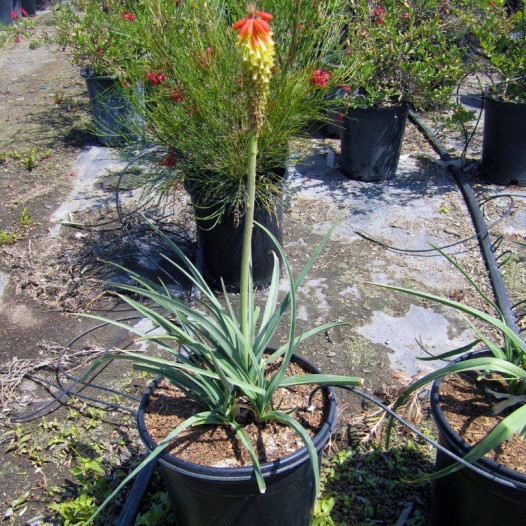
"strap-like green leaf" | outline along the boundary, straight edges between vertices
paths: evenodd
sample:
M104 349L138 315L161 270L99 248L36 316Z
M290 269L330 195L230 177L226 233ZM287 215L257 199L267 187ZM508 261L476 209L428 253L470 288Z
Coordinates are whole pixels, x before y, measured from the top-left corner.
M301 424L292 417L282 412L274 411L264 419L270 420L275 419L291 427L301 438L309 454L311 461L311 465L313 469L315 488L315 497L316 501L320 490L320 475L318 457L316 450L311 438Z
M349 322L329 322L331 323L324 324L304 332L300 335L296 337L295 342L296 347L304 341L313 336L321 332L327 331L334 327L341 326L349 326ZM276 350L276 351L266 358L264 360L265 363L271 363L275 360L283 355L286 351L288 347L288 344L285 344Z
M418 357L416 358L423 361L445 360L445 359L464 354L469 351L481 341L478 339L466 345L450 351L437 355Z
M329 230L319 243L309 259L298 275L295 281L290 280L290 289L283 299L278 309L274 313L266 324L261 326L253 348L259 352L264 352L269 345L271 339L274 334L283 315L288 308L291 298L292 292L296 293L303 280L312 267L319 254L329 240L333 232L346 214L345 209L338 217ZM272 238L272 234L260 224L256 222L256 224ZM281 248L277 240L273 240L277 248Z
M450 299L411 289L384 284L368 282L373 285L387 289L405 293L433 301L453 308L457 310L471 315L490 324L498 329L518 347L522 352L526 353L526 343L511 329L503 322L499 319L484 312Z
M235 431L237 435L249 453L251 457L253 464L255 474L258 487L261 493L265 493L266 489L266 484L264 478L262 474L258 457L247 435L243 429L234 421L229 421L228 423Z
M462 459L471 463L475 462L489 452L493 450L514 434L523 432L526 425L526 404L525 404L503 419L487 436L471 449ZM431 480L439 478L459 470L463 468L466 469L461 463L457 462L445 468L420 478L414 482L419 482L423 480Z
M355 377L339 375L315 374L305 374L301 375L287 376L280 382L280 387L284 387L296 385L320 385L343 386L358 386L363 385L364 380L359 377Z

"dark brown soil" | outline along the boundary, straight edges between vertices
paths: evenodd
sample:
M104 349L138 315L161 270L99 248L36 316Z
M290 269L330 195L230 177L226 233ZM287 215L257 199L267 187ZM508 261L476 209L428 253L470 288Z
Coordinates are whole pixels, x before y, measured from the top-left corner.
M492 408L497 402L495 397L485 390L490 389L497 392L506 392L506 388L500 379L476 381L476 373L464 373L460 375L452 375L446 378L441 385L440 392L442 409L447 420L455 431L470 445L474 445L481 441L493 428L509 414L510 409L498 415L491 415ZM507 441L485 456L511 469L526 474L526 466L524 462L526 455L526 442L517 433ZM511 410L515 409L519 406L515 406Z
M170 452L181 459L197 464L219 467L236 467L252 464L249 454L231 429L225 426L200 426L184 431L174 440ZM181 391L164 381L154 393L145 416L146 426L155 441L159 443L175 428L190 417L203 410L202 406L187 398ZM278 389L274 396L274 407L282 412L289 413L293 411L292 416L302 424L312 438L326 422L328 407L328 398L320 389L313 398L314 411L308 411L309 397L316 386L295 386ZM242 426L258 454L261 462L269 462L290 454L303 446L302 440L291 428L274 421L257 423L252 422ZM288 371L288 375L305 373L295 364L290 364Z

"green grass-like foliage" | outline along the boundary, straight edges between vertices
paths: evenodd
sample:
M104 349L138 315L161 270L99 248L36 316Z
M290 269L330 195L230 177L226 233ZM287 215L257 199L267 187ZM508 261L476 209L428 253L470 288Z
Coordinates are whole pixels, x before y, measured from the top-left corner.
M140 57L132 57L123 64L129 83L143 82L145 87L144 99L137 100L137 110L145 121L142 130L148 141L174 153L177 159L177 166L154 179L155 190L168 190L179 180L191 181L203 197L210 197L227 207L243 212L246 189L246 156L250 135L246 111L248 92L243 84L238 50L235 45L237 34L232 28L233 23L246 15L246 3L235 0L197 0L179 3L172 0L147 0L143 5L145 11L134 20L134 33L122 35L130 40L130 46L135 48L134 39L138 37L148 51ZM313 71L329 69L328 56L341 47L341 35L345 19L341 16L343 3L333 0L297 0L268 0L258 2L258 9L273 13L272 29L275 39L276 56L265 119L258 141L257 199L272 210L274 197L282 191L282 177L276 177L275 171L285 168L291 138L312 132L307 128L323 116L328 90L339 83L336 73L332 75L327 86L319 86L312 82ZM110 10L114 3L120 4L120 0L110 0Z
M163 376L202 407L202 411L187 420L169 434L158 446L122 483L108 498L101 508L141 469L161 452L174 437L189 427L208 424L228 426L233 429L250 454L260 490L265 492L265 483L257 456L238 418L239 405L248 406L256 421L278 421L292 428L302 439L311 458L317 495L319 488L319 469L317 455L312 440L296 419L274 407L273 396L278 388L295 385L360 385L362 380L354 377L318 374L286 375L286 371L297 346L308 338L334 327L347 324L340 322L327 323L296 335L296 292L337 224L336 222L320 243L295 280L284 253L276 239L267 231L283 261L284 267L291 286L284 298L279 302L279 261L276 255L271 286L263 310L254 304L254 290L250 286L248 294L248 338L241 333L239 319L225 291L226 306L224 308L195 267L172 241L151 225L176 254L181 264L167 259L195 285L201 294L198 308L192 308L169 292L167 288L129 272L139 286L110 283L113 287L139 296L151 302L149 308L126 295L120 295L124 301L163 330L163 334L148 335L124 324L96 316L88 316L129 330L143 339L155 343L159 349L172 355L170 359L123 351L102 358L132 360L136 369ZM289 327L288 341L271 355L265 354L273 335L286 316ZM173 342L182 345L189 354L183 354L173 348ZM272 375L267 374L269 365L277 362L278 366ZM88 377L100 364L98 359L84 377Z
M380 287L405 293L436 302L454 309L463 315L467 314L491 326L499 332L503 339L503 345L492 340L485 336L466 318L468 322L477 335L477 339L469 345L432 357L420 358L424 360L444 359L462 355L482 341L492 355L487 357L475 357L447 365L427 375L413 383L400 397L395 404L394 410L400 407L410 394L438 378L467 371L476 371L481 373L480 378L492 373L497 373L503 380L507 388L507 393L503 396L499 394L499 402L494 405L492 410L493 414L498 414L504 410L514 409L476 445L463 457L465 461L474 462L496 448L515 433L526 434L526 344L521 337L508 327L500 310L493 300L486 295L479 286L455 260L437 248L437 249L454 267L458 269L490 308L496 312L496 317L456 301L415 290L380 284L376 284ZM464 465L455 463L426 477L432 479L440 477L461 469ZM386 439L389 441L393 420L391 418Z

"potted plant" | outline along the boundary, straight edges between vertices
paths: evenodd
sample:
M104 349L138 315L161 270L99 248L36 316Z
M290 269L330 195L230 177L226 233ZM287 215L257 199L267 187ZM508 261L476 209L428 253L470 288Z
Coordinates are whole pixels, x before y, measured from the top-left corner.
M489 62L492 70L498 77L498 81L488 89L484 102L484 123L482 157L482 171L489 181L497 184L508 185L512 184L526 186L526 49L524 43L526 36L526 12L523 4L521 9L515 10L508 9L508 4L503 0L495 0L485 7L485 15L481 24L481 16L473 17L473 30L479 39L481 50Z
M526 432L526 344L519 334L507 326L497 306L455 260L441 252L467 279L490 309L496 312L495 316L456 301L419 291L385 285L378 285L384 288L403 292L450 307L461 313L475 318L487 325L488 329L501 337L503 341L495 341L469 322L479 338L471 344L427 359L440 359L448 361L446 365L414 382L395 403L395 410L402 405L410 394L431 382L431 410L439 432L439 443L474 466L476 471L451 460L446 454L437 451L436 472L427 477L435 480L432 517L433 525L446 524L488 526L504 522L522 523L526 514L526 472L524 468L524 442L520 436ZM465 354L479 342L483 343L487 350Z
M80 74L85 79L94 123L94 131L100 143L110 147L119 146L131 140L137 140L136 129L140 123L126 92L130 91L139 97L142 89L136 84L131 85L122 66L125 57L130 56L136 57L141 54L142 48L138 40L130 38L134 31L134 24L138 13L126 9L126 4L115 5L97 0L75 0L71 2L57 4L54 10L56 29L54 40L60 47L71 51L73 63L80 67ZM140 5L135 3L136 9L140 9Z
M20 7L20 0L0 0L0 30L2 25L7 26L12 26L14 22L17 18L21 16Z
M198 244L203 256L203 274L212 286L220 289L222 279L228 289L239 289L243 217L246 193L244 153L249 144L249 132L243 113L247 95L237 62L233 37L225 29L242 16L242 4L236 1L218 2L174 2L170 0L156 0L151 2L147 17L139 19L141 38L149 52L143 59L126 65L132 76L145 82L146 102L138 108L145 123L146 140L151 144L163 147L173 159L170 167L155 171L153 181L155 191L168 191L178 182L183 181L195 208ZM274 4L279 7L274 75L269 84L269 106L260 132L258 166L256 178L256 216L281 242L282 232L282 199L291 137L308 135L307 124L316 121L326 104L325 95L331 83L337 83L335 74L323 85L312 81L316 71L323 69L324 56L341 46L340 39L343 22L340 3L329 0L317 2L284 3L273 0L265 4L270 11ZM256 231L253 240L253 278L256 285L262 287L270 283L273 270L272 244L262 231Z
M346 48L342 57L340 67L345 71L343 88L346 95L342 98L343 111L340 117L345 125L342 131L342 171L351 178L366 181L390 179L396 172L409 107L422 110L447 107L452 90L461 76L463 71L461 53L454 41L454 29L458 24L454 16L438 9L434 1L402 2L388 0L381 3L372 3L365 0L357 0L351 3L348 16Z
M240 298L239 310L234 309L226 292L223 306L198 271L179 249L163 235L181 263L172 263L191 280L202 294L198 307L191 308L160 285L131 274L140 286L113 285L153 302L148 307L127 296L121 296L123 300L162 329L163 333L149 336L136 329L126 327L143 339L152 341L171 358L126 352L120 352L111 356L134 361L135 368L159 375L172 385L177 397L185 397L179 408L186 408L186 414L167 435L154 443L145 425L144 410L158 392L165 389L157 378L143 400L139 414L139 431L151 454L123 482L108 500L142 468L158 456L173 503L177 522L181 524L253 526L275 524L303 526L309 522L314 502L319 489L319 453L329 437L335 415L334 394L326 387L323 395L326 418L322 418L321 430L312 438L299 421L314 408L314 393L307 391L301 410L288 402L286 392L307 385L358 385L363 381L352 377L319 374L313 366L295 356L296 347L311 336L342 323L330 323L296 335L296 290L336 225L329 231L296 279L276 238L266 231L281 256L291 287L283 299L279 300L279 261L276 255L272 282L264 308L255 307L251 267L251 241L256 193L257 156L270 92L269 84L274 58L274 44L269 24L272 16L249 7L249 14L232 26L238 32L237 46L241 53L243 84L249 96L244 99L249 140L246 154L247 194L245 206ZM217 467L206 445L200 461L183 459L180 452L174 456L163 452L172 441L188 428L210 427L213 433L224 428L230 429L247 453L252 465L248 467ZM248 432L255 427L271 434L290 427L305 447L292 446L298 450L264 463L264 454ZM271 338L286 314L289 324L288 341L277 350L269 349ZM171 404L165 418L179 411ZM173 348L173 343L180 344L185 352ZM230 82L237 83L235 69ZM100 365L98 360L87 374ZM119 327L123 324L108 320ZM280 434L279 442L287 439Z

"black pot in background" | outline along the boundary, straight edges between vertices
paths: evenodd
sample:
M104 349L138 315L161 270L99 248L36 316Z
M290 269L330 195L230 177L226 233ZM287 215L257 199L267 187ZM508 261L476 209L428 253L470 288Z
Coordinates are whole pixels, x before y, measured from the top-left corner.
M20 10L20 0L0 0L0 24L11 26L15 24L11 15L12 12L16 12L21 17Z
M349 108L344 119L345 126L341 134L341 162L343 173L350 178L365 181L376 181L389 179L395 175L397 169L408 112L408 105L374 108Z
M306 449L303 447L294 453L273 462L262 464L261 468L268 488L263 495L259 492L252 467L234 468L217 468L198 465L184 461L168 453L163 453L158 457L166 488L170 496L177 524L183 526L307 526L312 520L312 510L315 498L314 491L314 481L310 458ZM329 397L330 407L327 421L313 440L320 459L322 449L329 439L336 420L336 399L333 389L326 386L325 391ZM140 437L150 452L156 445L145 428L144 414L149 398L159 381L157 378L149 387L141 401L137 418ZM294 361L314 373L321 372L301 357L294 357Z
M81 76L85 78L97 139L104 145L110 147L121 146L131 141L135 141L139 138L131 132L133 121L137 122L138 117L132 105L124 95L121 84L115 76L109 75L91 75L87 70L81 70Z
M30 17L36 16L36 5L35 0L21 0L22 6L26 11Z
M192 199L196 221L198 248L202 257L202 272L205 279L213 288L221 289L221 277L228 291L239 291L243 240L244 222L243 215L240 221L232 210L226 210L216 225L216 218L209 219L205 218L221 208L221 204L217 202L204 202L198 190L191 182L185 181L185 187ZM267 287L271 282L274 263L272 252L277 253L277 249L265 232L255 224L252 237L252 274L254 286L258 288ZM283 240L283 205L281 196L274 201L274 210L269 211L260 203L256 202L254 213L254 220L262 225L274 235L281 245ZM280 177L282 180L286 170L282 170Z
M486 178L494 184L526 186L526 103L505 102L486 96L484 102L484 123L482 157L482 170Z
M466 467L434 481L432 513L432 526L494 526L502 524L524 524L526 517L526 475L511 470L491 460L485 458L476 462L476 466L488 472L487 476L475 472ZM441 409L439 391L442 379L438 378L433 384L431 392L431 411L439 432L439 443L462 458L471 448L453 429L447 421ZM444 453L437 451L436 468L441 469L455 462ZM488 355L487 351L466 354L457 361ZM510 481L524 484L524 488L510 487Z

